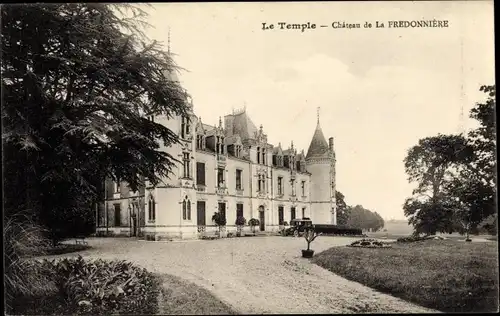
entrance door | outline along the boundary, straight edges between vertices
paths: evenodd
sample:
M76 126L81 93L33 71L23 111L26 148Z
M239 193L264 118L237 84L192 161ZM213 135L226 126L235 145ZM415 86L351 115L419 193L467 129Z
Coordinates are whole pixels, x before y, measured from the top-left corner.
M206 224L206 217L205 213L206 207L205 209L206 203L205 201L197 201L197 225L200 226L205 226Z
M265 211L263 206L260 206L259 209L259 217L260 227L260 231L265 231Z

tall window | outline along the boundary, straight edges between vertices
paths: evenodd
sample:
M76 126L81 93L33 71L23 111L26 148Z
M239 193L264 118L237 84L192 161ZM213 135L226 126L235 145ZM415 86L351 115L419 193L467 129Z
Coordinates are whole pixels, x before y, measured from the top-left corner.
M302 218L305 218L305 209L307 208L303 207L302 210Z
M242 190L242 170L238 169L236 171L236 189L238 190Z
M182 117L181 120L181 138L186 138L190 133L190 119L187 117Z
M224 137L217 136L216 139L216 152L219 154L224 154Z
M154 197L151 194L150 196L148 206L148 215L149 221L155 221L156 213L155 207L156 208Z
M295 207L291 207L291 220L296 218L296 209Z
M189 198L188 200L188 196L185 196L185 198L182 203L183 220L191 220L191 204Z
M121 205L119 204L114 204L114 226L117 227L121 226Z
M241 203L236 204L237 208L236 209L236 218L241 217L243 217L243 204Z
M278 209L279 225L282 225L284 221L284 210L283 206L279 206Z
M266 162L266 152L265 148L262 148L261 151L262 158L261 159L262 164L264 164L265 166Z
M225 187L224 186L224 172L225 172L224 168L218 168L217 171L217 183L219 188Z
M283 177L278 177L278 195L283 195Z
M197 135L196 138L196 143L197 149L203 149L203 135Z
M219 202L218 205L218 210L222 218L226 218L226 207L225 203L221 202Z
M259 174L258 177L258 192L263 193L265 192L265 175Z
M196 173L196 180L197 185L206 185L205 180L205 164L201 162L197 162L196 165L197 168Z
M190 166L190 154L188 153L183 153L183 177L185 178L189 178L191 177Z
M120 193L121 191L120 180L116 180L118 181L114 182L114 193Z
M289 182L291 182L292 194L292 196L295 196L296 195L295 188L295 180L293 179Z
M302 180L301 185L302 196L306 196L305 193L305 181L303 181Z
M261 160L261 151L260 147L257 147L257 163L260 164Z

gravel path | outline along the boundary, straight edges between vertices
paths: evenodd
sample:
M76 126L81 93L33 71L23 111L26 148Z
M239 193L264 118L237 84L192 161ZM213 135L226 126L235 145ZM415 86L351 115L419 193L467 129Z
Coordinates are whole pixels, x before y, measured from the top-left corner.
M209 241L151 242L121 238L90 239L89 243L94 249L80 253L83 257L128 260L144 267L153 272L172 274L206 288L237 311L244 314L293 313L404 313L435 312L347 280L301 258L300 250L305 246L304 238L282 237L244 237ZM357 239L343 237L319 237L311 246L317 252L325 250L333 246L346 245Z

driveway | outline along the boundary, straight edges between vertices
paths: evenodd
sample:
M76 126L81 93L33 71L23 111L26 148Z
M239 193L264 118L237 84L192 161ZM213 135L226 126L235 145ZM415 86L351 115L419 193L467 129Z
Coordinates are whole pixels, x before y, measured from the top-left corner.
M306 245L304 238L277 237L248 237L217 240L205 240L170 242L152 242L123 238L90 238L89 243L93 249L80 253L83 257L94 258L128 260L144 267L153 272L171 274L190 281L209 290L225 303L233 307L237 312L246 314L291 313L416 313L433 311L376 291L355 282L349 281L301 258L301 251ZM318 238L311 246L317 253L333 246L340 246L350 244L356 238L323 236Z

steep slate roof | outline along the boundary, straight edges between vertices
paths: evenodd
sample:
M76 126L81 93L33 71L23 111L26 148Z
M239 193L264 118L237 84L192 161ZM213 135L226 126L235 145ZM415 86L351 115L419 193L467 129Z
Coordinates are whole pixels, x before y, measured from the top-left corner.
M233 134L236 134L240 136L242 140L251 139L255 139L255 134L258 130L255 125L246 113L245 111L238 114L233 115Z
M203 129L206 131L204 132L208 132L214 129L215 129L215 127L204 123L202 123Z
M329 146L320 127L319 120L312 139L306 156L306 159L313 158L328 158L329 156Z

